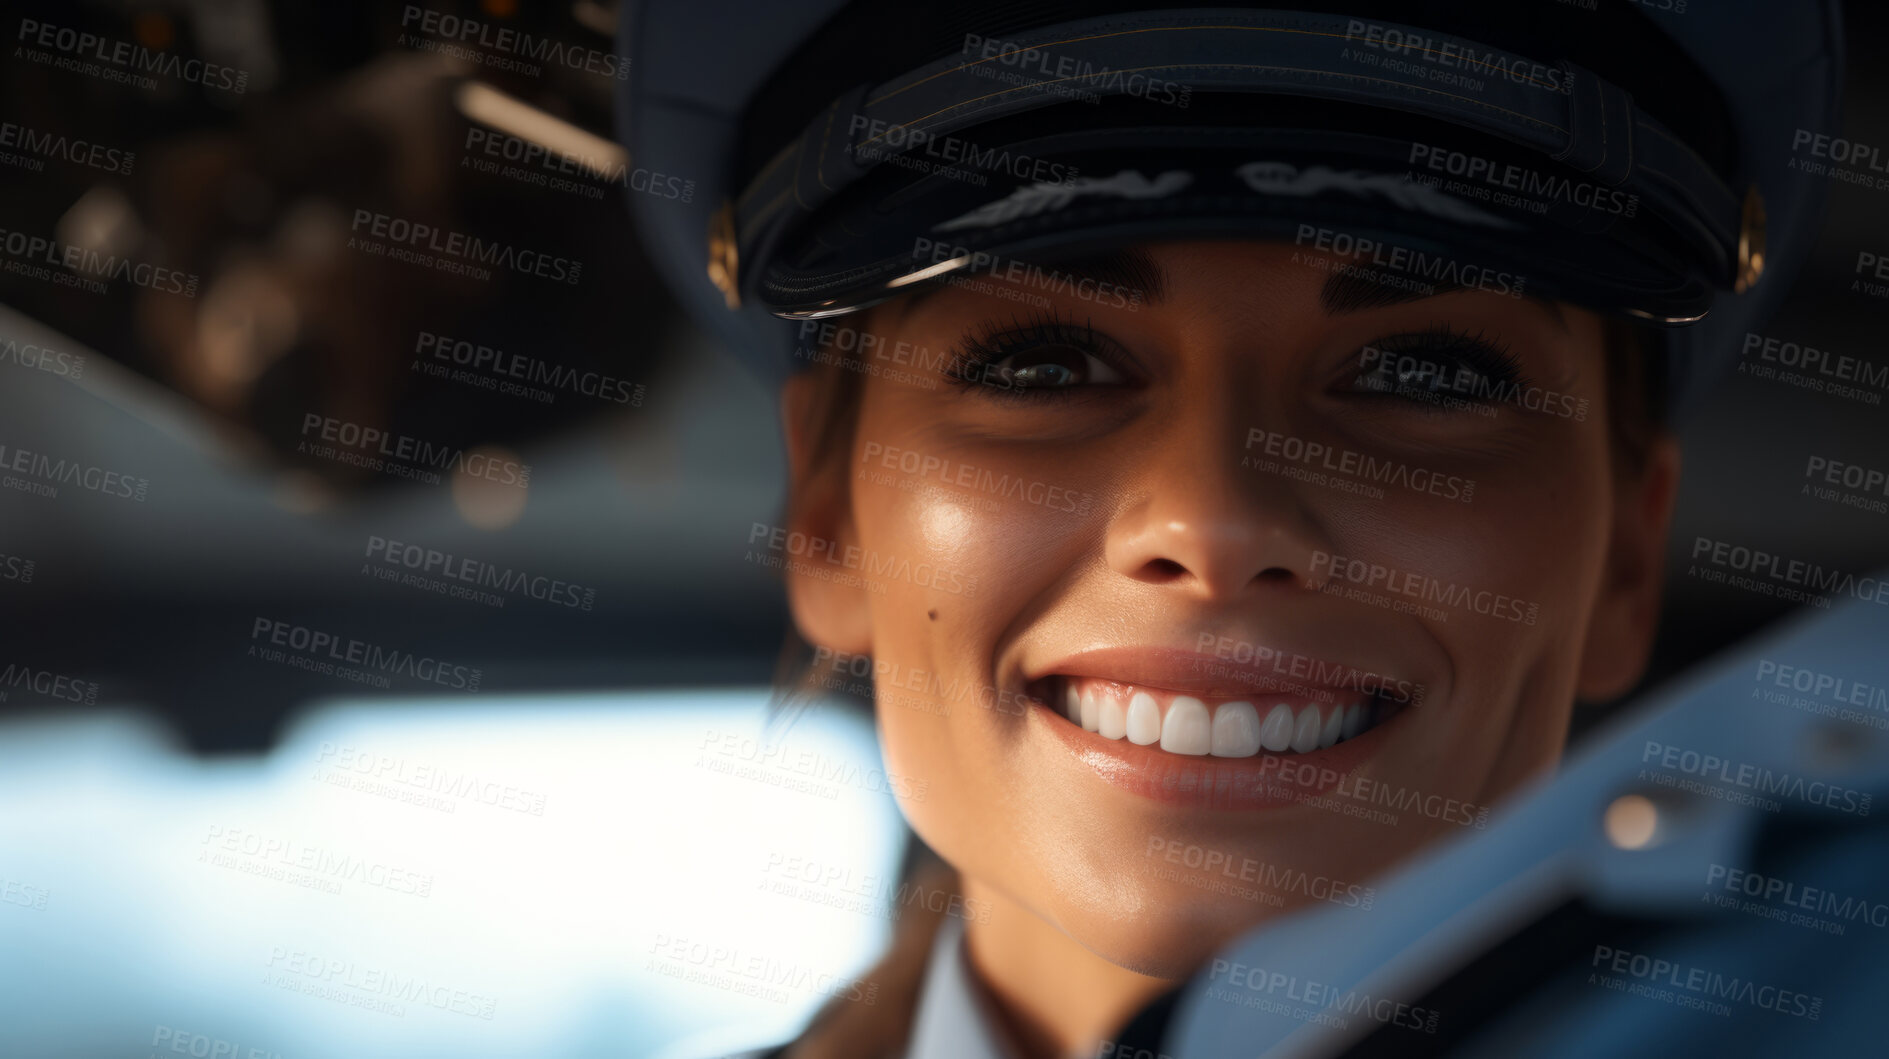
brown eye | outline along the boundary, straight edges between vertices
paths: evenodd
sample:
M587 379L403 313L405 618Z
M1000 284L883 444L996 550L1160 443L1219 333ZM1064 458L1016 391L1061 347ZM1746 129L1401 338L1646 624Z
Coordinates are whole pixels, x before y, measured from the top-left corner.
M954 351L955 356L943 373L950 381L987 399L1078 399L1099 388L1125 387L1141 376L1134 358L1118 342L1090 326L1052 317L996 323L966 335Z
M1351 391L1434 405L1440 402L1455 405L1497 404L1525 386L1518 360L1502 345L1477 335L1436 328L1420 332L1395 336L1363 347Z
M1118 384L1124 380L1121 373L1094 355L1070 346L1050 345L1013 353L992 364L989 370L989 378L993 383L1021 388L1046 389L1069 388L1086 384L1095 385Z

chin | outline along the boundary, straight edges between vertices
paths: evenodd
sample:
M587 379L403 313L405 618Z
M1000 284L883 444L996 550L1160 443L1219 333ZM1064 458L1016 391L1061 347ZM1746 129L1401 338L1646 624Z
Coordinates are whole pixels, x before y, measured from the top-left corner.
M1081 906L1060 910L1048 917L1083 947L1113 964L1149 977L1176 980L1187 978L1204 966L1217 950L1282 911L1241 899L1203 894L1188 888L1177 894L1164 885L1149 888L1141 907L1147 911L1126 918L1113 910Z

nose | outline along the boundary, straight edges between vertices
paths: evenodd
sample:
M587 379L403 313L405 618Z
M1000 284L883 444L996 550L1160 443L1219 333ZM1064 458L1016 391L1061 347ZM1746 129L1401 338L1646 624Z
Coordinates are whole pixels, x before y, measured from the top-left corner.
M1130 501L1113 515L1105 545L1106 560L1113 571L1147 583L1173 586L1208 600L1232 600L1255 585L1316 590L1323 586L1329 565L1314 562L1315 554L1332 552L1325 529L1298 494L1293 481L1255 466L1260 458L1247 456L1248 417L1236 411L1219 415L1181 415L1170 420L1143 451Z

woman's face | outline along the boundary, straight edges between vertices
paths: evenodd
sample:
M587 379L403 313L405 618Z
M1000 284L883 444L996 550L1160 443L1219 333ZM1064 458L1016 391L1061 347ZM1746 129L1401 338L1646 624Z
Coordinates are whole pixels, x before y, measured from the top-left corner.
M1500 796L1557 760L1576 694L1616 694L1637 677L1650 639L1675 464L1662 447L1649 474L1621 477L1611 468L1601 323L1589 313L1539 300L1460 289L1419 298L1352 274L1337 259L1267 243L1176 243L1072 265L981 274L837 323L872 335L850 454L818 487L795 429L796 530L833 543L789 578L796 620L829 665L871 655L883 752L918 835L967 876L1031 910L1110 962L1152 975L1183 975L1235 933L1282 909L1329 900L1368 918L1374 876L1415 849L1474 828ZM785 410L796 419L812 383L791 383ZM1116 286L1065 283L1087 269Z

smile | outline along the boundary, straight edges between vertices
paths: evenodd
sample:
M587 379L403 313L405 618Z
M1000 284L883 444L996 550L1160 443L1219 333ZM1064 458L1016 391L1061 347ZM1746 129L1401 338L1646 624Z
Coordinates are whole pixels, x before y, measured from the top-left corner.
M1219 698L1091 677L1056 674L1036 682L1035 696L1069 722L1107 740L1121 740L1178 755L1247 758L1265 751L1277 754L1308 754L1360 736L1401 711L1403 706L1363 691L1325 693L1326 701L1315 701L1307 694L1262 694Z
M1409 663L1378 657L1337 657L1297 645L1268 644L1264 664L1231 664L1210 654L1158 646L1103 646L1024 665L1019 688L1034 704L1024 715L1026 731L1108 786L1176 808L1240 811L1286 809L1333 790L1393 746L1408 746L1417 704L1448 697L1424 695Z

